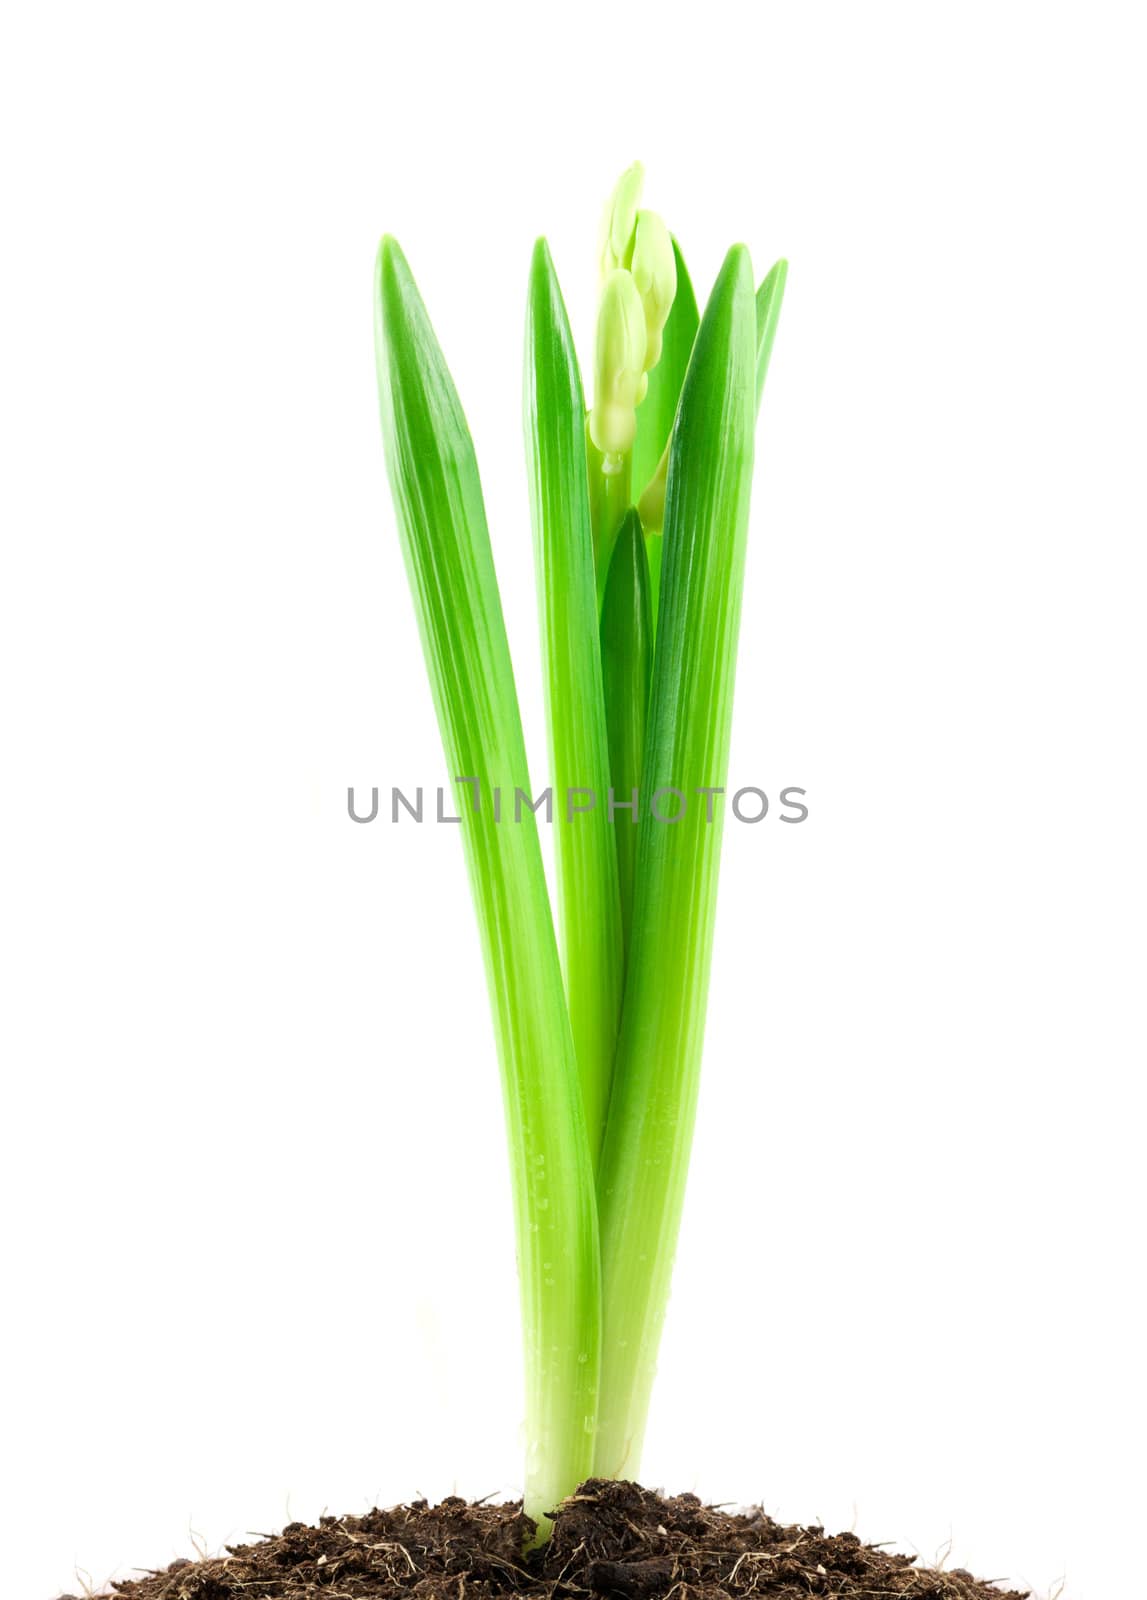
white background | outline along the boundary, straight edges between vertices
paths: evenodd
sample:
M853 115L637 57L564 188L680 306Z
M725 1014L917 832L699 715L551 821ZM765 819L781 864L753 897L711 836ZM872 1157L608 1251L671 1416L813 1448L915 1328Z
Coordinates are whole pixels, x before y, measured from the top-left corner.
M690 1203L644 1468L646 1481L889 1539L990 1575L1088 1600L1129 1592L1119 1541L1142 1517L1142 927L1144 403L1143 58L1131 4L700 6L10 6L2 40L3 723L4 1081L4 1595L35 1600L297 1518L444 1491L513 1491L519 1469L518 1330L498 1085L460 849L453 830L352 826L345 787L440 782L443 771L384 480L372 373L370 275L379 232L402 239L467 405L479 455L536 774L543 751L520 419L523 288L533 234L548 232L585 351L592 324L597 214L619 168L638 155L703 293L731 239L792 267L763 415L731 776L810 791L808 824L729 829Z

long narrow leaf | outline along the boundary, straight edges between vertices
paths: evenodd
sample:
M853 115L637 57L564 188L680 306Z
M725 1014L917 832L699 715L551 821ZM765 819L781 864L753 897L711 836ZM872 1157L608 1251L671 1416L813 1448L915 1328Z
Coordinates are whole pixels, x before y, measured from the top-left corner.
M600 1151L619 1022L623 955L616 852L607 809L609 766L597 624L598 611L587 472L585 410L582 386L566 311L547 244L540 239L535 247L529 283L525 370L525 424L551 765L555 796L555 833L559 928L569 1012L580 1074L591 1155L595 1163Z
M756 293L756 319L757 341L756 374L756 405L759 409L784 296L788 264L785 259L777 261L763 280Z
M641 822L636 896L622 1025L598 1189L603 1263L603 1359L596 1472L632 1476L637 1472L682 1205L694 1122L716 901L721 831L721 800L697 793L725 785L753 455L757 339L749 252L739 245L729 252L705 312L683 389L671 444L665 518L662 586L643 780L649 806Z
M503 1083L515 1207L527 1384L526 1510L539 1520L587 1474L590 1463L600 1341L599 1259L593 1180L573 1048L534 817L528 806L512 821L515 791L530 792L520 717L474 451L459 399L399 245L387 237L379 250L376 281L376 348L384 445L403 549L450 774L478 781L461 809L461 829L488 976ZM494 817L494 788L501 789L503 821Z
M606 586L601 625L601 652L612 787L616 803L614 825L624 940L628 948L637 860L639 810L653 646L649 574L645 541L637 511L631 509L617 537Z
M646 550L649 575L650 607L651 626L655 634L660 601L660 591L664 540L662 534L659 530L646 535Z

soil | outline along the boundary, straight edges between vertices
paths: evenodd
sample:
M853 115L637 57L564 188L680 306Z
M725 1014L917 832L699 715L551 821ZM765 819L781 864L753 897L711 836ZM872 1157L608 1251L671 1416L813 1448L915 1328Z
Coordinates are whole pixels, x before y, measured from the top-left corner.
M316 1528L293 1522L278 1535L231 1549L225 1557L175 1562L165 1570L116 1584L113 1592L127 1600L397 1600L401 1595L433 1600L723 1600L727 1596L809 1600L809 1596L909 1597L913 1600L1026 1600L976 1580L963 1569L936 1571L916 1567L915 1558L865 1544L851 1531L829 1536L820 1527L783 1526L757 1509L731 1515L688 1494L667 1498L631 1483L590 1480L555 1513L553 1536L545 1548L523 1555L534 1525L517 1504L470 1504L454 1496L433 1507L424 1501L355 1517L322 1517Z

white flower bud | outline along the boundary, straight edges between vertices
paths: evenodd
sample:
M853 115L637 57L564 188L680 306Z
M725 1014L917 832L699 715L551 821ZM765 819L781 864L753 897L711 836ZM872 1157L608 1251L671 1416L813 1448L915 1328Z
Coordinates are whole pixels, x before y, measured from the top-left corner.
M634 162L622 175L605 210L602 233L601 262L601 273L603 280L619 267L629 267L633 249L639 202L644 179L644 170L639 162Z
M593 445L603 454L603 471L609 475L621 469L622 459L632 448L636 432L636 407L645 393L646 317L642 298L630 273L618 267L605 279L598 314L595 359L595 401L588 424Z
M663 220L654 212L644 210L637 212L635 236L630 269L644 305L647 338L644 368L651 370L660 358L663 332L676 292L676 264L671 236Z

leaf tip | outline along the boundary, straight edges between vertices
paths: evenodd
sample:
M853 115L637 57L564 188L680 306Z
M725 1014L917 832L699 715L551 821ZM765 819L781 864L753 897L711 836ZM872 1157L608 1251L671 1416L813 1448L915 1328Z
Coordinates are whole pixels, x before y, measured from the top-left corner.
M379 308L385 314L396 309L409 289L413 287L413 278L404 254L396 238L386 233L380 241L376 258L375 273L376 290Z
M401 269L409 272L404 255L396 238L389 234L384 234L380 241L376 258L376 271L380 279L392 277Z
M734 243L728 250L719 277L729 277L741 279L747 282L751 294L753 290L753 278L751 256L748 246L743 243Z
M786 258L780 258L771 267L762 282L757 292L758 298L779 299L783 296L786 283L789 263Z
M538 304L548 300L552 303L556 287L556 272L547 239L540 235L536 240L532 251L529 282L531 300Z

